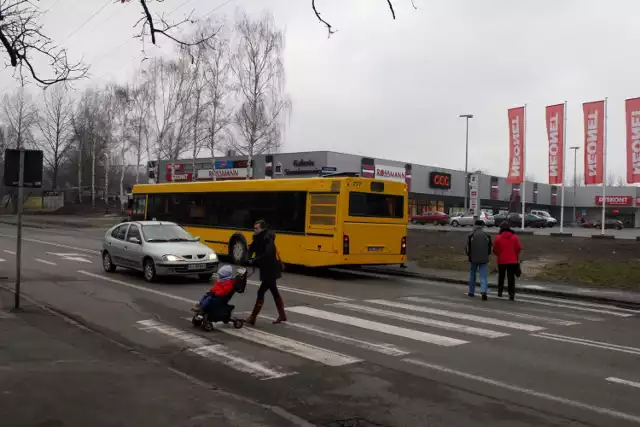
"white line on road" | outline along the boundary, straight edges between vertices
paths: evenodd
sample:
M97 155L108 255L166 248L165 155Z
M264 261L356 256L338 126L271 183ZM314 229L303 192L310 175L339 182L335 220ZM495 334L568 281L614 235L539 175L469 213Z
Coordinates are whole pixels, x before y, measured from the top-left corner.
M497 338L509 336L508 333L499 332L491 330L436 320L402 313L394 312L377 308L354 304L346 303L336 303L335 306L359 312L417 324L439 328L447 330L479 336L489 338Z
M326 320L345 324L347 325L406 338L427 343L448 347L456 346L468 343L468 341L423 332L359 318L326 311L304 306L292 307L287 309L288 311Z
M35 258L35 261L45 264L56 266L57 264L53 262L46 260L41 259L39 258Z
M440 305L451 307L459 307L470 310L496 314L496 309L483 308L460 303L457 303L437 300L420 297L404 297L403 299L410 301L429 304ZM556 318L537 316L529 314L512 312L501 310L499 310L500 315L510 316L538 321L542 321L559 326L571 326L581 324L578 322L570 321Z
M609 377L605 379L607 380L607 381L624 385L626 385L637 388L640 388L640 382L636 382L622 379L614 377Z
M545 329L544 327L514 322L507 321L499 319L456 312L431 308L409 304L383 300L367 300L367 302L408 310L426 313L448 317L464 320L466 320L514 329L522 330L532 332L540 331Z
M568 308L574 310L598 313L621 317L630 317L634 315L632 314L623 313L609 310L592 308L582 306L578 306L573 304L566 304L529 299L526 297L518 296L517 300L518 299L526 304L534 304L541 305L564 308Z
M560 298L552 298L540 296L527 295L520 298L526 301L531 300L547 301L555 303L569 304L583 307L587 307L610 310L628 313L640 314L640 310L629 309L610 305L590 303L578 301L569 300Z
M302 323L289 321L283 324L286 328L296 328L333 341L353 345L357 347L391 356L402 356L410 354L410 352L388 343L378 343L361 340L343 335L314 326ZM275 318L267 316L260 316L272 322Z
M246 355L241 355L235 352L221 344L212 344L209 340L194 334L189 333L154 320L146 320L137 322L142 328L142 330L154 331L196 347L189 350L198 355L217 362L220 362L231 368L241 372L248 373L263 380L280 378L295 374L295 372L285 372L269 366L263 363L246 358Z
M326 299L334 301L338 301L342 302L351 301L352 299L331 294L323 293L285 286L278 285L278 289L282 291L288 292L295 293L302 295ZM251 280L248 283L255 286L260 286L260 282L255 281Z
M94 254L99 255L100 251L93 250L89 249L76 247L57 243L34 239L23 237L23 241L28 241L28 242L44 244L62 248L70 249L82 252ZM0 234L0 237L5 237L15 239L17 236L13 236L4 234Z
M421 360L407 358L402 361L425 368L468 379L530 396L539 398L574 407L583 410L594 412L599 414L637 423L640 423L640 416L633 415L609 409L591 405L544 393L528 389L514 385L468 373L425 362Z
M124 286L141 291L146 292L173 299L178 301L185 302L192 305L194 304L194 300L171 294L153 289L142 286L137 285L114 279L100 275L81 270L78 270L78 273L91 277L110 282L116 284Z
M531 334L531 336L552 340L575 344L610 350L632 354L640 355L640 348L629 347L603 342L595 341L573 337L542 332L538 334Z
M251 328L233 329L226 327L221 327L216 329L233 336L269 347L330 366L341 366L363 361L357 358L308 344L284 337L269 333L264 331Z
M16 252L8 250L4 250L4 252L12 255L16 255Z

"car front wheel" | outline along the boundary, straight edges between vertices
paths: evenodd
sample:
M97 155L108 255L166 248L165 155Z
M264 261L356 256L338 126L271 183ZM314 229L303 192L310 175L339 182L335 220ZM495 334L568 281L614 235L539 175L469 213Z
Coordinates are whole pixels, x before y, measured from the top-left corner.
M146 259L144 262L144 277L147 282L153 282L156 278L156 272L155 263L150 259Z
M451 225L454 227L458 227L459 226L459 222L457 221L452 221Z

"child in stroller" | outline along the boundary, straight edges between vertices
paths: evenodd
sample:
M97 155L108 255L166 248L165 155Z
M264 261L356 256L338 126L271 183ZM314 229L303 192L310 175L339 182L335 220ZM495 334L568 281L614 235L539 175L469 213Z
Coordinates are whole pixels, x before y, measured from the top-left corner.
M203 328L208 331L212 331L214 322L222 322L226 324L232 320L235 328L241 328L244 322L240 319L232 319L231 314L235 306L227 304L230 300L235 292L243 293L245 289L247 276L245 268L239 268L234 278L232 267L229 265L224 265L218 271L218 277L213 286L191 310L195 313L192 322L194 326Z

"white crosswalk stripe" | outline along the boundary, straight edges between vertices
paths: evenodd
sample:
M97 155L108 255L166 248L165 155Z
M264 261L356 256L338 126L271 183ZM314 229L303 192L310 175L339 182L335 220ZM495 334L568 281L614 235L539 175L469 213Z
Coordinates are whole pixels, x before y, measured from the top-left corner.
M139 329L154 333L181 344L189 352L213 363L221 364L236 372L249 375L257 380L276 380L295 375L311 362L311 368L323 365L333 368L346 368L374 357L418 357L425 354L432 345L442 347L444 351L455 351L458 346L471 345L484 339L502 338L497 345L510 345L509 337L514 334L536 341L543 339L561 346L577 346L596 351L610 351L635 355L640 354L640 348L631 347L559 334L559 328L574 326L586 321L605 321L600 317L575 315L574 311L593 311L604 316L627 317L638 314L634 310L578 301L531 296L521 297L522 305L500 300L485 302L442 295L424 296L400 296L389 299L370 299L363 301L323 293L318 300L332 300L319 308L304 305L288 307L289 320L279 325L269 324L275 318L269 314L260 316L257 327L234 328L229 325L215 324L216 340L224 339L223 345L206 338L207 332L189 332L184 318L180 320L184 326L177 328L153 319L136 322ZM548 309L539 309L537 305L548 305ZM176 301L185 297L171 296ZM228 340L223 334L236 338ZM552 317L540 313L553 313ZM257 350L247 352L247 347ZM552 327L557 330L545 331Z
M522 330L530 332L535 332L545 329L545 328L533 325L506 321L499 319L473 315L445 310L436 309L415 305L383 300L367 300L367 302L413 311L415 311L470 321L494 325L503 327Z

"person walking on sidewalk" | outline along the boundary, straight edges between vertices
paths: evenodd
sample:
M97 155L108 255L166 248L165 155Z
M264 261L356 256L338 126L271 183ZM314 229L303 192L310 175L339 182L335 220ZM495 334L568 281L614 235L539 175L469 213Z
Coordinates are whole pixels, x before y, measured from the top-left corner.
M516 274L519 269L519 255L522 249L521 243L518 237L510 227L508 223L504 222L500 226L500 231L494 242L493 251L497 257L498 269L498 296L502 298L505 278L507 275L509 299L513 301L515 297L515 282Z
M245 321L251 325L255 324L257 317L263 306L265 295L268 289L273 296L278 312L278 318L272 323L277 324L287 320L284 308L284 303L277 287L277 279L281 278L282 265L280 261L275 243L275 234L267 228L265 221L259 220L254 225L254 231L253 240L249 248L249 265L254 265L258 267L260 271L260 278L261 284L258 290L257 297L254 307L251 314Z
M468 295L472 298L475 294L476 280L478 269L480 273L482 300L487 300L488 281L487 280L487 266L492 250L492 238L483 230L484 222L481 220L476 220L475 225L475 229L468 235L465 250L469 260L469 270Z

